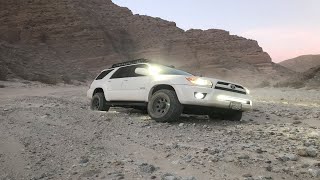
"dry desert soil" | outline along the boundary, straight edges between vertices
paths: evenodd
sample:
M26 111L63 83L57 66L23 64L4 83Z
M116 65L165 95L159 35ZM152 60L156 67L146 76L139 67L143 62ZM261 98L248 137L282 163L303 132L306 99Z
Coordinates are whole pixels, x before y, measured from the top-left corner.
M211 121L205 116L182 116L179 121L170 123L158 123L150 119L148 115L133 109L111 108L109 112L92 112L89 107L89 101L86 97L87 86L69 86L63 85L55 86L6 84L6 87L0 89L0 180L27 179L154 179L174 180L245 179L249 180L258 179L286 179L290 180L303 179L320 179L320 91L303 89L252 89L252 95L255 100L253 111L245 113L242 121L234 122L216 119Z

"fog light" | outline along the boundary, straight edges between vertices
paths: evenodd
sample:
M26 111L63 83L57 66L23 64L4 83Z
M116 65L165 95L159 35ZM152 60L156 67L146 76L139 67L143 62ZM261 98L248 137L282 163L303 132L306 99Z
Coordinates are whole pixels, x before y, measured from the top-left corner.
M201 99L205 98L206 95L207 94L203 93L196 92L194 95L196 99Z

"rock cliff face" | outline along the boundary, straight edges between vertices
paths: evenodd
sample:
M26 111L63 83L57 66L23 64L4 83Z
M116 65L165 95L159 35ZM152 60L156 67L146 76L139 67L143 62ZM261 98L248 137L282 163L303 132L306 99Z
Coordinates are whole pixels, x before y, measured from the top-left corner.
M147 16L133 15L129 9L117 6L110 0L92 0L88 1L74 0L47 0L43 1L37 0L2 0L0 8L0 64L2 72L7 71L10 77L18 76L25 79L38 80L42 78L61 81L63 79L74 79L83 80L88 74L97 72L113 63L136 58L148 58L169 63L189 71L205 75L230 76L237 72L244 76L248 76L254 73L264 73L271 74L276 71L269 55L263 51L256 41L229 34L227 31L214 29L208 30L191 30L185 31L177 27L175 23Z

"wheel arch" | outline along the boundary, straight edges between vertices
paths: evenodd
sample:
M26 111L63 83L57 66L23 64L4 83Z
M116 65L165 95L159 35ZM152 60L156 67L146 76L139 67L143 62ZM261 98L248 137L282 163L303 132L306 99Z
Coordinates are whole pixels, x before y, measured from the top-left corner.
M95 90L94 90L92 95L94 96L96 93L100 92L104 93L104 92L103 88L95 88Z
M150 89L148 97L148 101L149 101L153 94L158 91L162 89L172 90L176 92L174 93L177 93L173 86L166 84L159 84L154 86Z

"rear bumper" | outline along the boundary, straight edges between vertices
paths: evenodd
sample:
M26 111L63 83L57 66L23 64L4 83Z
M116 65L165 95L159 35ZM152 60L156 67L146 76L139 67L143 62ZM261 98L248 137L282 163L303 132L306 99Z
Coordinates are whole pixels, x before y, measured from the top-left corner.
M190 105L204 106L208 107L212 107L228 109L230 108L230 102L237 102L241 103L242 107L242 111L248 111L252 109L252 97L249 95L232 92L217 89L211 88L194 86L184 85L175 85L174 88L177 94L179 100L181 104ZM197 99L194 94L199 92L200 93L204 93L207 95L202 99Z

